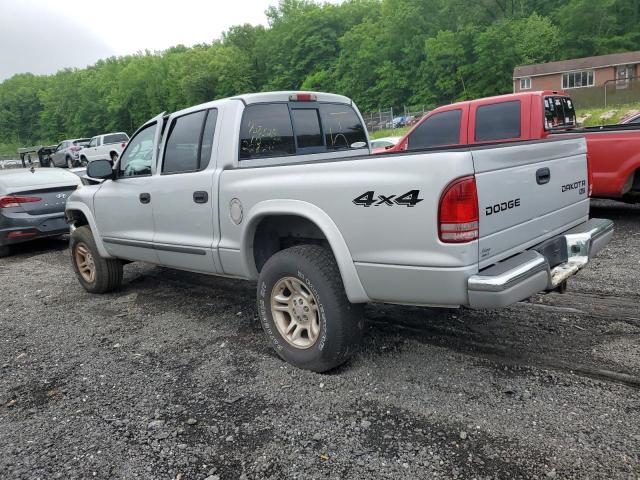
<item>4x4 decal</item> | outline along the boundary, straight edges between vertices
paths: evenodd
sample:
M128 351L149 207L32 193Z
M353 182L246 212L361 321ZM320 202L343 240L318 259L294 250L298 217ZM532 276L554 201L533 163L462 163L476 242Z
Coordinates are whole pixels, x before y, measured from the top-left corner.
M367 207L384 205L385 206L392 206L396 205L409 207L413 207L424 200L419 198L419 190L413 190L401 195L376 195L374 191L368 191L357 197L352 201L355 205Z

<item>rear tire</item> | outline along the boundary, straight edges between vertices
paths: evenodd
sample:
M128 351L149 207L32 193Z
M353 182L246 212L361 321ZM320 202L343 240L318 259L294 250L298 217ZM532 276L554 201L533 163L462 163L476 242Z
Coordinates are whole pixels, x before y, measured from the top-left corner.
M346 295L338 267L331 251L316 245L300 245L283 250L272 256L265 264L259 276L257 297L259 314L263 328L272 345L280 357L299 368L320 372L325 372L346 362L357 350L362 337L364 323L362 315L362 305L351 304Z
M68 169L70 169L74 167L74 163L71 157L67 157L66 160L66 165Z
M71 234L70 245L72 265L80 283L85 290L91 293L106 293L119 288L122 282L123 272L123 267L122 262L118 259L108 259L100 256L91 231L88 226L80 226Z
M11 250L10 246L0 246L0 258L2 258L10 255L11 254Z

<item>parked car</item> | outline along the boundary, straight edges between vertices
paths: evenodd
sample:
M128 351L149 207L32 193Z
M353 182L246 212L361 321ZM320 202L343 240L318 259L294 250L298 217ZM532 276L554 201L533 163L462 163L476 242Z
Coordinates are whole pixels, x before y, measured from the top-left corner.
M10 247L15 244L39 238L64 234L70 231L64 215L66 199L81 185L80 179L75 175L65 170L57 169L53 170L41 168L33 169L0 170L0 257L10 254Z
M54 152L49 157L49 167L63 167L72 168L78 166L80 162L79 152L83 147L89 143L89 139L85 138L75 139L65 140L59 143Z
M104 293L120 287L124 261L143 261L183 270L257 280L257 307L264 331L278 355L296 366L324 372L344 362L356 349L364 328L360 305L369 302L457 307L494 308L506 306L546 290L563 289L567 281L608 243L614 230L611 220L589 219L588 177L585 139L577 137L519 143L499 143L478 148L445 149L394 155L369 156L367 132L358 110L348 97L323 93L278 92L243 95L211 102L149 120L134 134L114 168L106 159L88 163L87 175L103 182L76 190L69 199L66 212L73 231L70 242L72 262L81 286L90 293ZM481 132L494 127L493 115L477 124ZM439 130L449 143L449 131Z
M623 124L640 124L640 111L636 113L631 115L623 119L620 123Z
M393 118L390 122L387 122L386 127L387 128L401 128L405 126L406 122L406 118L403 116Z
M373 153L382 153L387 149L397 144L401 137L395 136L390 137L386 137L370 140L370 147Z
M393 147L385 152L391 153L414 149L437 148L445 146L476 145L503 142L517 142L564 138L579 135L586 138L589 157L590 173L593 177L593 196L635 202L640 201L640 125L634 124L578 128L573 102L567 94L557 91L540 91L506 95L456 103L438 108L430 112Z
M110 159L114 164L129 140L128 135L124 132L117 132L115 133L103 134L92 137L87 145L79 152L80 164L86 166L88 162L99 159Z

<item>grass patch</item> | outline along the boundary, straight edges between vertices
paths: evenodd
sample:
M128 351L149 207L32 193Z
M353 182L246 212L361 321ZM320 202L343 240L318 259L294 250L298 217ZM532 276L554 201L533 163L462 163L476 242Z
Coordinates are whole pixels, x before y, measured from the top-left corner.
M576 111L578 118L586 114L590 114L590 117L582 123L582 126L588 127L589 126L596 126L616 124L631 111L640 111L640 103L631 104L620 106L612 106L608 108L586 109L579 109ZM602 119L601 116L608 112L613 112L613 116L609 119Z
M400 137L404 135L409 131L411 127L402 127L404 128L390 129L378 130L373 132L369 132L370 139L375 139L392 136L398 136Z

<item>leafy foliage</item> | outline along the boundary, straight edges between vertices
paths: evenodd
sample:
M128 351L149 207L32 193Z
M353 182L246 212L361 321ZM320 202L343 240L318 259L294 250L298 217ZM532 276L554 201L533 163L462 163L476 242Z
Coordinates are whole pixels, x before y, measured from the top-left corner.
M362 110L405 105L434 105L512 91L512 69L518 65L639 49L640 41L640 2L636 0L402 0L347 0L339 5L315 3L311 0L284 0L267 11L268 26L236 25L210 44L187 47L179 45L162 52L140 52L135 55L105 59L85 69L67 69L50 76L17 75L0 83L0 144L53 143L65 137L90 136L101 132L125 130L130 133L146 120L162 111L170 111L244 92L289 89L325 90L353 97Z

